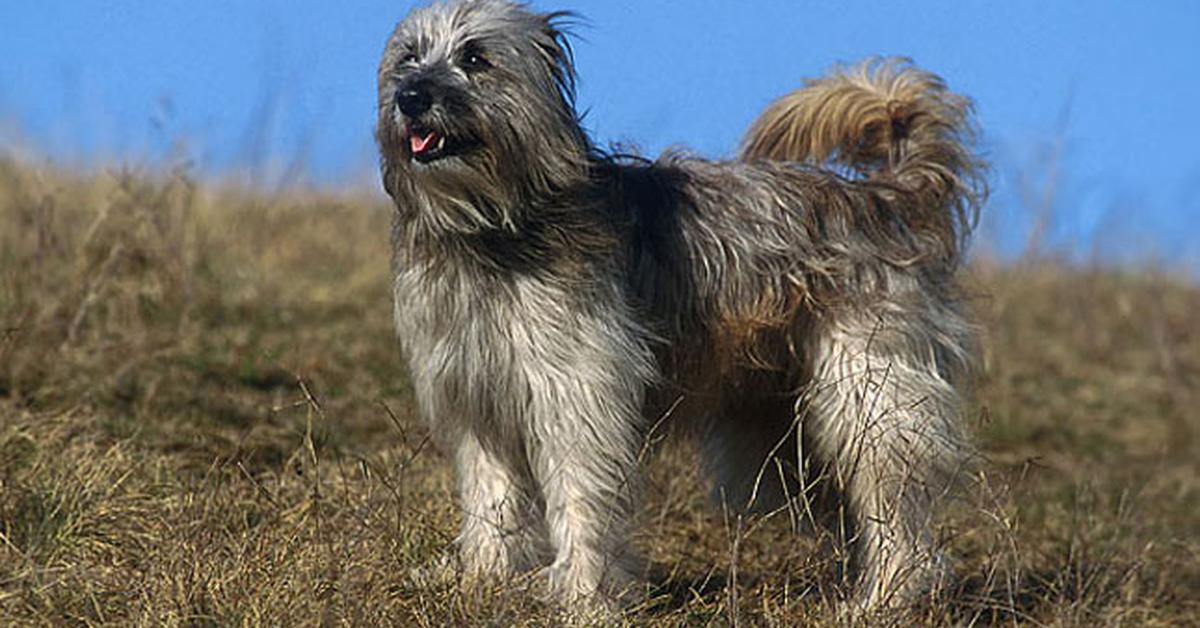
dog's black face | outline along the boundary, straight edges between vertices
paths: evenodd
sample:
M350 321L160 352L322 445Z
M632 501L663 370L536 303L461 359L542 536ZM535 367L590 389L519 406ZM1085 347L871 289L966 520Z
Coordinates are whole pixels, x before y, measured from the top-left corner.
M432 51L423 51L412 45L404 51L389 81L394 88L391 114L397 118L402 147L409 159L420 164L429 164L453 157L463 157L481 146L475 131L471 84L481 80L478 74L494 69L478 43L472 43L447 59L430 59Z
M520 5L504 0L460 0L415 10L397 26L386 47L379 71L379 103L377 137L380 146L385 189L403 206L411 195L451 199L459 207L465 198L498 212L564 186L578 178L591 146L579 126L573 104L573 71L568 44L556 25L562 14L535 14Z

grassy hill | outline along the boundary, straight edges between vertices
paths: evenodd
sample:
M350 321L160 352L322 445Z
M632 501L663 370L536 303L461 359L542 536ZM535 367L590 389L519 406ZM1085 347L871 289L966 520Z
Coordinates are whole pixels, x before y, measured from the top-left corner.
M411 571L438 558L456 533L450 464L431 447L414 409L392 329L387 276L389 207L378 196L295 191L269 195L191 181L185 176L111 172L81 176L0 160L0 623L141 625L544 625L554 612L516 581L475 590L413 581ZM959 563L950 599L924 610L928 623L1091 625L1198 625L1200 588L1200 288L1162 273L1085 269L1031 262L1005 266L978 264L969 270L974 305L985 333L986 359L970 414L986 462L941 532ZM654 559L662 596L630 619L641 626L835 624L837 596L845 592L841 564L828 535L796 534L786 516L740 522L706 508L688 450L679 447L656 461L636 543Z

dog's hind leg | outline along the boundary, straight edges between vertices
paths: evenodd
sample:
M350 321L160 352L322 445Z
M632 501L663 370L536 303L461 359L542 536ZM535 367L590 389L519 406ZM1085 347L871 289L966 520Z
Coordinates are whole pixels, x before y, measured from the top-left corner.
M945 569L935 543L932 528L936 508L967 461L968 451L959 416L959 399L955 385L964 365L970 330L953 306L926 296L918 286L906 295L881 297L890 301L878 307L844 309L823 313L809 340L815 367L805 398L804 427L823 459L831 461L835 478L849 507L859 576L858 603L866 609L903 605L937 584Z

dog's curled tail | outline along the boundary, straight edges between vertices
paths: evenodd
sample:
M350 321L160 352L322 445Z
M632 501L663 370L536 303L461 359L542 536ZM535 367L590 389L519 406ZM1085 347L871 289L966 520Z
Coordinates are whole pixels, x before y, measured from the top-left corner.
M956 252L975 223L979 207L986 194L983 163L974 152L973 108L969 99L948 90L942 79L899 58L874 59L849 67L836 67L825 77L807 81L805 86L773 102L752 124L742 144L739 157L744 161L768 160L802 162L817 166L832 166L851 176L893 184L917 195L920 216L909 216L927 224L934 223L953 243Z

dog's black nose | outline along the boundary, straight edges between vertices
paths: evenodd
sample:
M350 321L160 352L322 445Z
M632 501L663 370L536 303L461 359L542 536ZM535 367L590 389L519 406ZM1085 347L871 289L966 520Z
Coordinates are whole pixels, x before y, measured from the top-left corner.
M403 87L397 90L396 95L396 105L404 115L411 117L416 117L426 112L430 109L432 102L432 98L427 90L419 86Z

